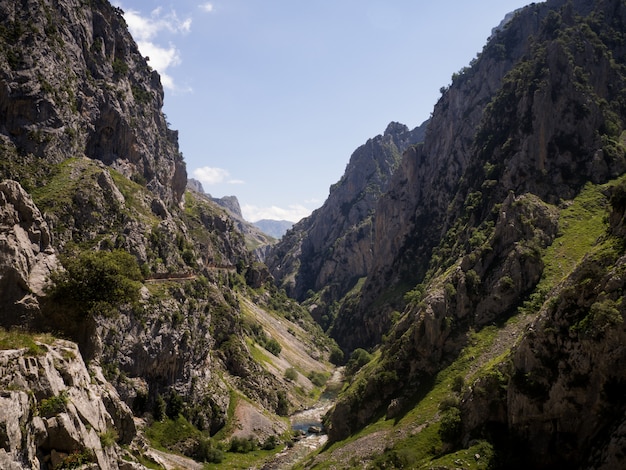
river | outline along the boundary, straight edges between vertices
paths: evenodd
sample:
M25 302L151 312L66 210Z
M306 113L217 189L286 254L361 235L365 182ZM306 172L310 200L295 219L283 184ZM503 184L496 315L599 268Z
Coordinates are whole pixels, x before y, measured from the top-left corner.
M264 470L285 470L290 469L296 464L305 459L309 454L322 447L327 442L328 438L325 433L308 432L313 427L323 429L322 418L333 406L337 395L343 385L343 368L339 368L334 371L332 376L328 381L324 392L315 406L305 410L294 413L290 418L292 429L296 431L300 431L304 433L303 437L298 440L290 447L288 447L276 455L261 468Z

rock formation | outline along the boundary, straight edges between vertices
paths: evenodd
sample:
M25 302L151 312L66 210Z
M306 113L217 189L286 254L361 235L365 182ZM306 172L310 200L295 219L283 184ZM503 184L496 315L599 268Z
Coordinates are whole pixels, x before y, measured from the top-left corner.
M312 313L325 328L330 324L329 311L331 305L345 296L356 284L359 279L367 275L373 263L371 242L374 236L374 214L377 201L387 190L391 176L398 166L402 152L423 139L426 123L411 131L404 125L392 121L383 134L370 139L353 153L342 179L332 186L327 201L310 216L295 224L278 244L272 248L266 262L274 276L290 295L301 301L315 291L316 296L311 305Z
M66 1L55 7L32 0L20 3L0 2L0 15L3 19L2 42L3 52L0 56L0 114L3 118L0 133L7 137L6 144L16 148L33 163L42 160L58 163L70 155L85 155L115 168L128 177L143 182L168 204L179 204L186 185L186 169L177 145L177 132L168 129L164 115L159 111L163 102L163 91L158 74L152 71L128 32L121 11L103 0L99 0L87 7L79 0Z
M34 319L39 312L38 297L44 294L46 283L51 272L59 268L48 225L30 197L16 181L2 181L0 185L0 225L2 229L0 236L0 310L0 324L5 327L20 325L25 326L32 325Z
M94 364L87 370L75 343L57 340L51 344L39 342L28 348L0 351L0 385L4 391L0 399L3 411L0 415L1 444L0 453L0 466L5 469L56 468L67 468L71 465L94 464L101 469L133 468L129 462L125 467L120 450L115 444L129 444L135 438L136 430L131 411L119 398L116 391L104 378L98 366Z

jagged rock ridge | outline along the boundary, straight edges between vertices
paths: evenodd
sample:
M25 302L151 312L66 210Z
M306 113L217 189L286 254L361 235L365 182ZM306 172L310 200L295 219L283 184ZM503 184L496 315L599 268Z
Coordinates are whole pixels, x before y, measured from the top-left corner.
M383 134L370 139L353 153L342 178L332 186L327 201L310 216L295 224L277 245L271 249L266 262L274 276L290 295L301 301L315 291L316 295L310 306L314 315L326 328L330 321L328 311L329 307L348 293L362 277L366 276L374 262L371 245L375 228L373 224L377 200L387 191L391 176L398 166L402 152L423 139L426 124L411 130L404 125L392 121Z
M271 424L261 429L246 428L257 440L276 439L285 429L279 416L309 403L315 386L307 377L310 372L325 373L329 366L324 361L329 344L306 311L277 291L266 268L254 256L255 242L239 226L240 221L203 194L186 190L186 172L175 131L169 130L162 109L163 92L158 74L150 69L128 32L121 11L103 0L44 2L26 0L22 2L0 1L0 249L4 255L0 267L1 326L19 326L31 338L34 330L52 331L76 342L79 346L53 346L46 359L31 359L26 347L10 352L1 393L21 416L0 414L0 423L10 423L10 436L4 436L2 462L9 468L49 467L94 462L102 468L143 468L135 458L147 455L146 447L125 426L128 409L146 422L181 416L199 433L174 444L176 451L203 460L211 436L233 422L229 409L238 416L251 409ZM68 412L56 408L42 423L31 409L44 399L66 403ZM30 374L26 385L18 377L25 364L58 365L57 374ZM98 385L84 388L85 362ZM69 368L80 370L75 377L63 373L66 365L56 359L65 353ZM301 368L294 380L284 379L285 370L296 365ZM80 394L91 394L93 410L82 406ZM133 455L125 454L123 463L120 445L131 442ZM36 388L38 382L42 393L30 399L23 390ZM272 323L281 323L283 330L269 333ZM22 425L17 433L12 418L18 418ZM114 386L115 396L101 392ZM263 241L269 238L252 229ZM42 428L49 421L48 437ZM126 410L115 415L113 407Z

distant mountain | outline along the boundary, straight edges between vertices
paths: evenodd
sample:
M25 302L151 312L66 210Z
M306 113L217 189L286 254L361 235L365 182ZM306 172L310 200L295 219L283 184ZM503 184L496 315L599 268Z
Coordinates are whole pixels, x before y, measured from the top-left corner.
M286 233L294 224L293 222L285 220L279 220L263 219L253 223L259 229L266 234L278 239L282 238Z
M267 250L275 241L273 238L279 238L249 222L244 219L241 210L239 202L236 196L227 196L220 198L216 198L205 192L201 182L195 179L189 178L187 184L187 188L205 198L225 209L232 218L235 224L237 230L243 234L247 245L248 249L251 250L258 260L263 261ZM294 223L288 222L290 226Z

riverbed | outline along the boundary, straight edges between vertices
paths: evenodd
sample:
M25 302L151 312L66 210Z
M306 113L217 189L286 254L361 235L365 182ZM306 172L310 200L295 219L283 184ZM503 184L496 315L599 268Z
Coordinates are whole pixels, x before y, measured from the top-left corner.
M328 437L324 432L311 432L311 430L323 430L322 418L333 406L338 393L343 385L343 368L337 368L328 381L324 392L315 406L311 408L294 413L290 418L292 430L303 433L301 438L293 443L292 447L288 447L273 457L271 461L265 463L262 470L287 470L303 460L310 454L326 444Z

